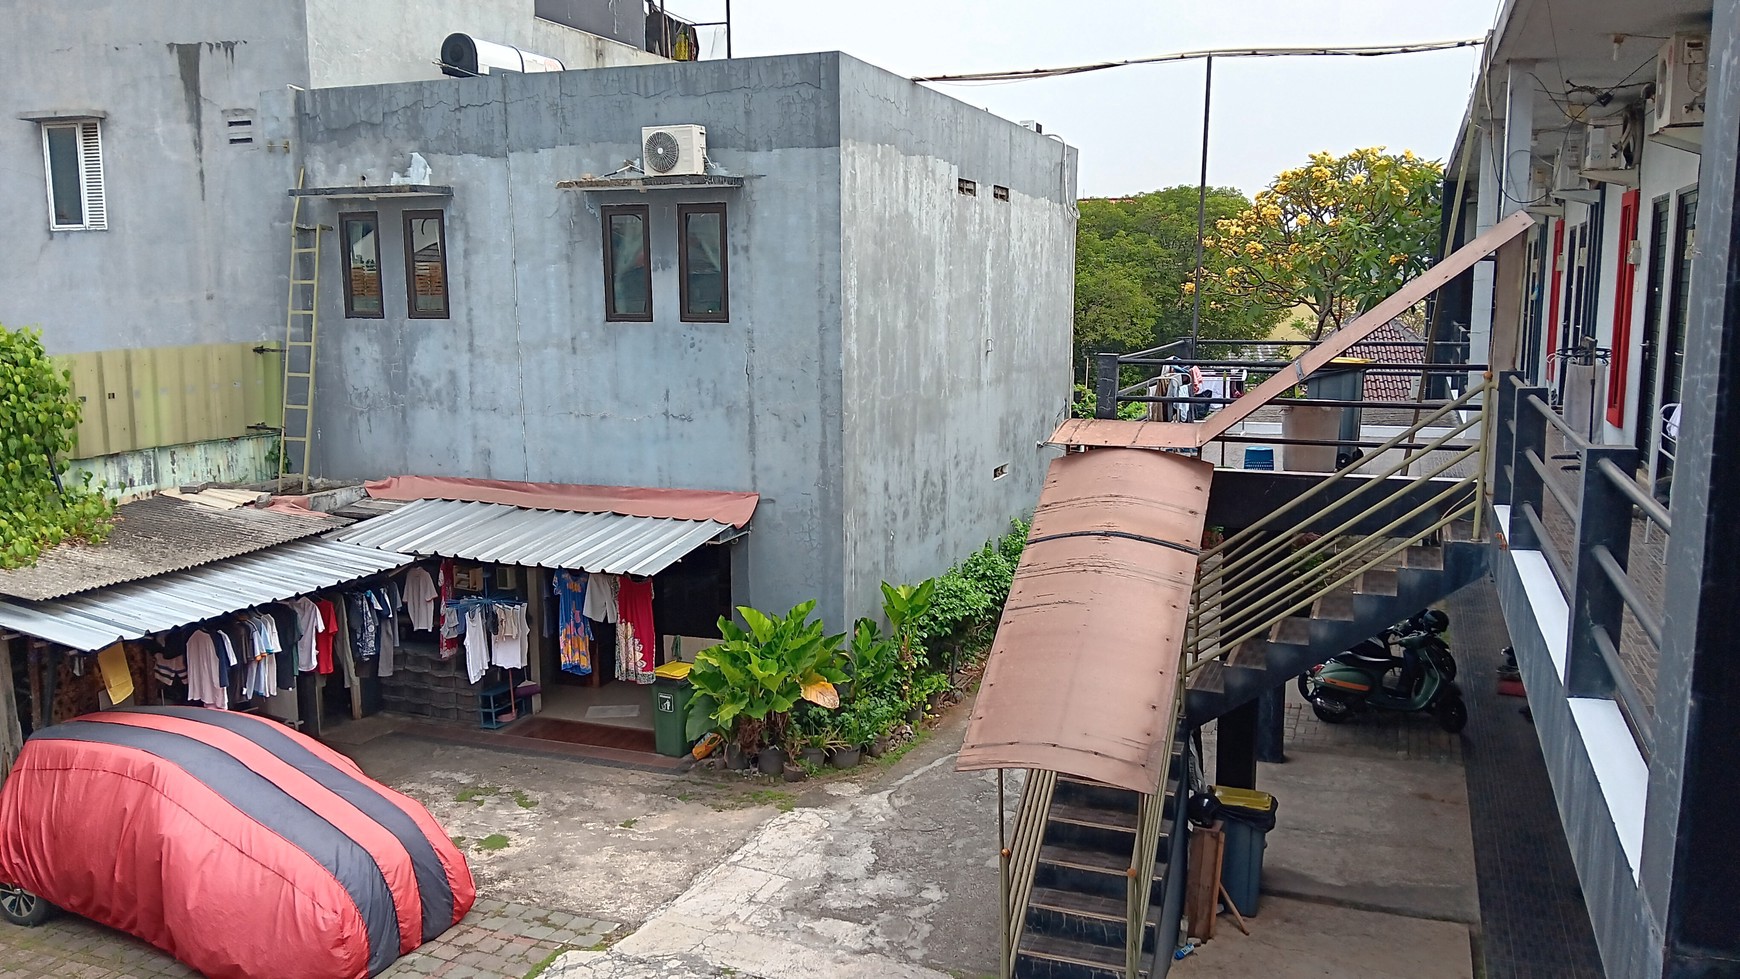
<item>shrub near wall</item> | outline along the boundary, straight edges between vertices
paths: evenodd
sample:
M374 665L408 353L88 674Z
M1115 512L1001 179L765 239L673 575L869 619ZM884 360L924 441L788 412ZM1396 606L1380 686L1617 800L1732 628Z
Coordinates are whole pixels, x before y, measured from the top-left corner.
M990 646L1031 526L1028 520L1011 520L1011 529L936 578L931 604L915 628L933 669L946 669L951 673L978 660Z

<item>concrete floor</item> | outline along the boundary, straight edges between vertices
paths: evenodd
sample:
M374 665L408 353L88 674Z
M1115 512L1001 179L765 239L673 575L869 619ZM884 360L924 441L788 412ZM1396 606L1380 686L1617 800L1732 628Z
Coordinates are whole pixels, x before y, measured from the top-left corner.
M1429 717L1404 715L1370 716L1342 725L1323 725L1289 689L1285 763L1259 765L1258 787L1277 796L1278 822L1266 839L1262 898L1248 937L1239 933L1228 915L1219 918L1214 939L1174 966L1173 976L1212 979L1260 975L1283 979L1325 976L1473 979L1472 929L1479 927L1479 904L1460 738L1440 731ZM1203 732L1209 772L1213 772L1213 727Z
M651 687L624 681L611 681L596 687L559 683L545 684L542 699L542 708L533 716L588 722L604 725L649 730L654 728Z

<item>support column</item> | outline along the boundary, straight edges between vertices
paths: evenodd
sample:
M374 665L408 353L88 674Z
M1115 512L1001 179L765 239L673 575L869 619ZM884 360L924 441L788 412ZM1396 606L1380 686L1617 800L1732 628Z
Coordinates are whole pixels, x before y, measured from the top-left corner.
M1259 707L1256 701L1251 701L1221 716L1217 721L1217 739L1215 784L1228 787L1256 789L1256 745Z
M1495 264L1493 260L1482 260L1473 266L1469 337L1469 363L1487 363L1489 358L1494 298ZM1497 223L1501 193L1500 173L1496 162L1501 150L1490 128L1480 132L1478 139L1478 187L1475 211L1475 235L1483 234ZM1476 379L1471 375L1468 384L1476 384Z
M1255 761L1272 764L1285 762L1284 745L1285 722L1285 684L1268 690L1257 699L1258 715L1255 742Z
M1740 715L1740 658L1735 657L1735 638L1740 635L1740 562L1740 404L1740 249L1735 249L1737 160L1740 156L1740 0L1716 0L1713 20L1711 72L1700 177L1698 256L1693 268L1684 364L1680 441L1672 494L1673 530L1668 542L1663 639L1657 682L1656 750L1651 757L1640 884L1662 941L1663 977L1740 975L1740 928L1735 927L1733 870L1740 858L1740 741L1733 726Z

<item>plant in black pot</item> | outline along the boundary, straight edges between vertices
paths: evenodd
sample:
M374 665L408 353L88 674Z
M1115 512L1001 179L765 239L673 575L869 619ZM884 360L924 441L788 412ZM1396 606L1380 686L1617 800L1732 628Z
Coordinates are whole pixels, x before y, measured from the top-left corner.
M803 700L830 710L840 705L834 684L844 680L842 646L844 635L826 636L822 623L809 620L816 602L799 604L778 620L747 606L737 609L748 629L722 616L718 624L723 641L698 653L688 679L696 691L688 723L688 736L696 739L711 730L724 731L745 756L760 749L759 765L766 774L781 774L788 757L785 750L793 707Z

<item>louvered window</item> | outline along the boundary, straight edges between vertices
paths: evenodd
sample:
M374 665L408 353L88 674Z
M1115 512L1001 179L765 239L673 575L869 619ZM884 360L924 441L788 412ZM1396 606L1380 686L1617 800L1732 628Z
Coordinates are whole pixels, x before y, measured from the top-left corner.
M46 123L42 125L44 156L51 230L106 230L106 205L101 140L100 121L92 120Z

